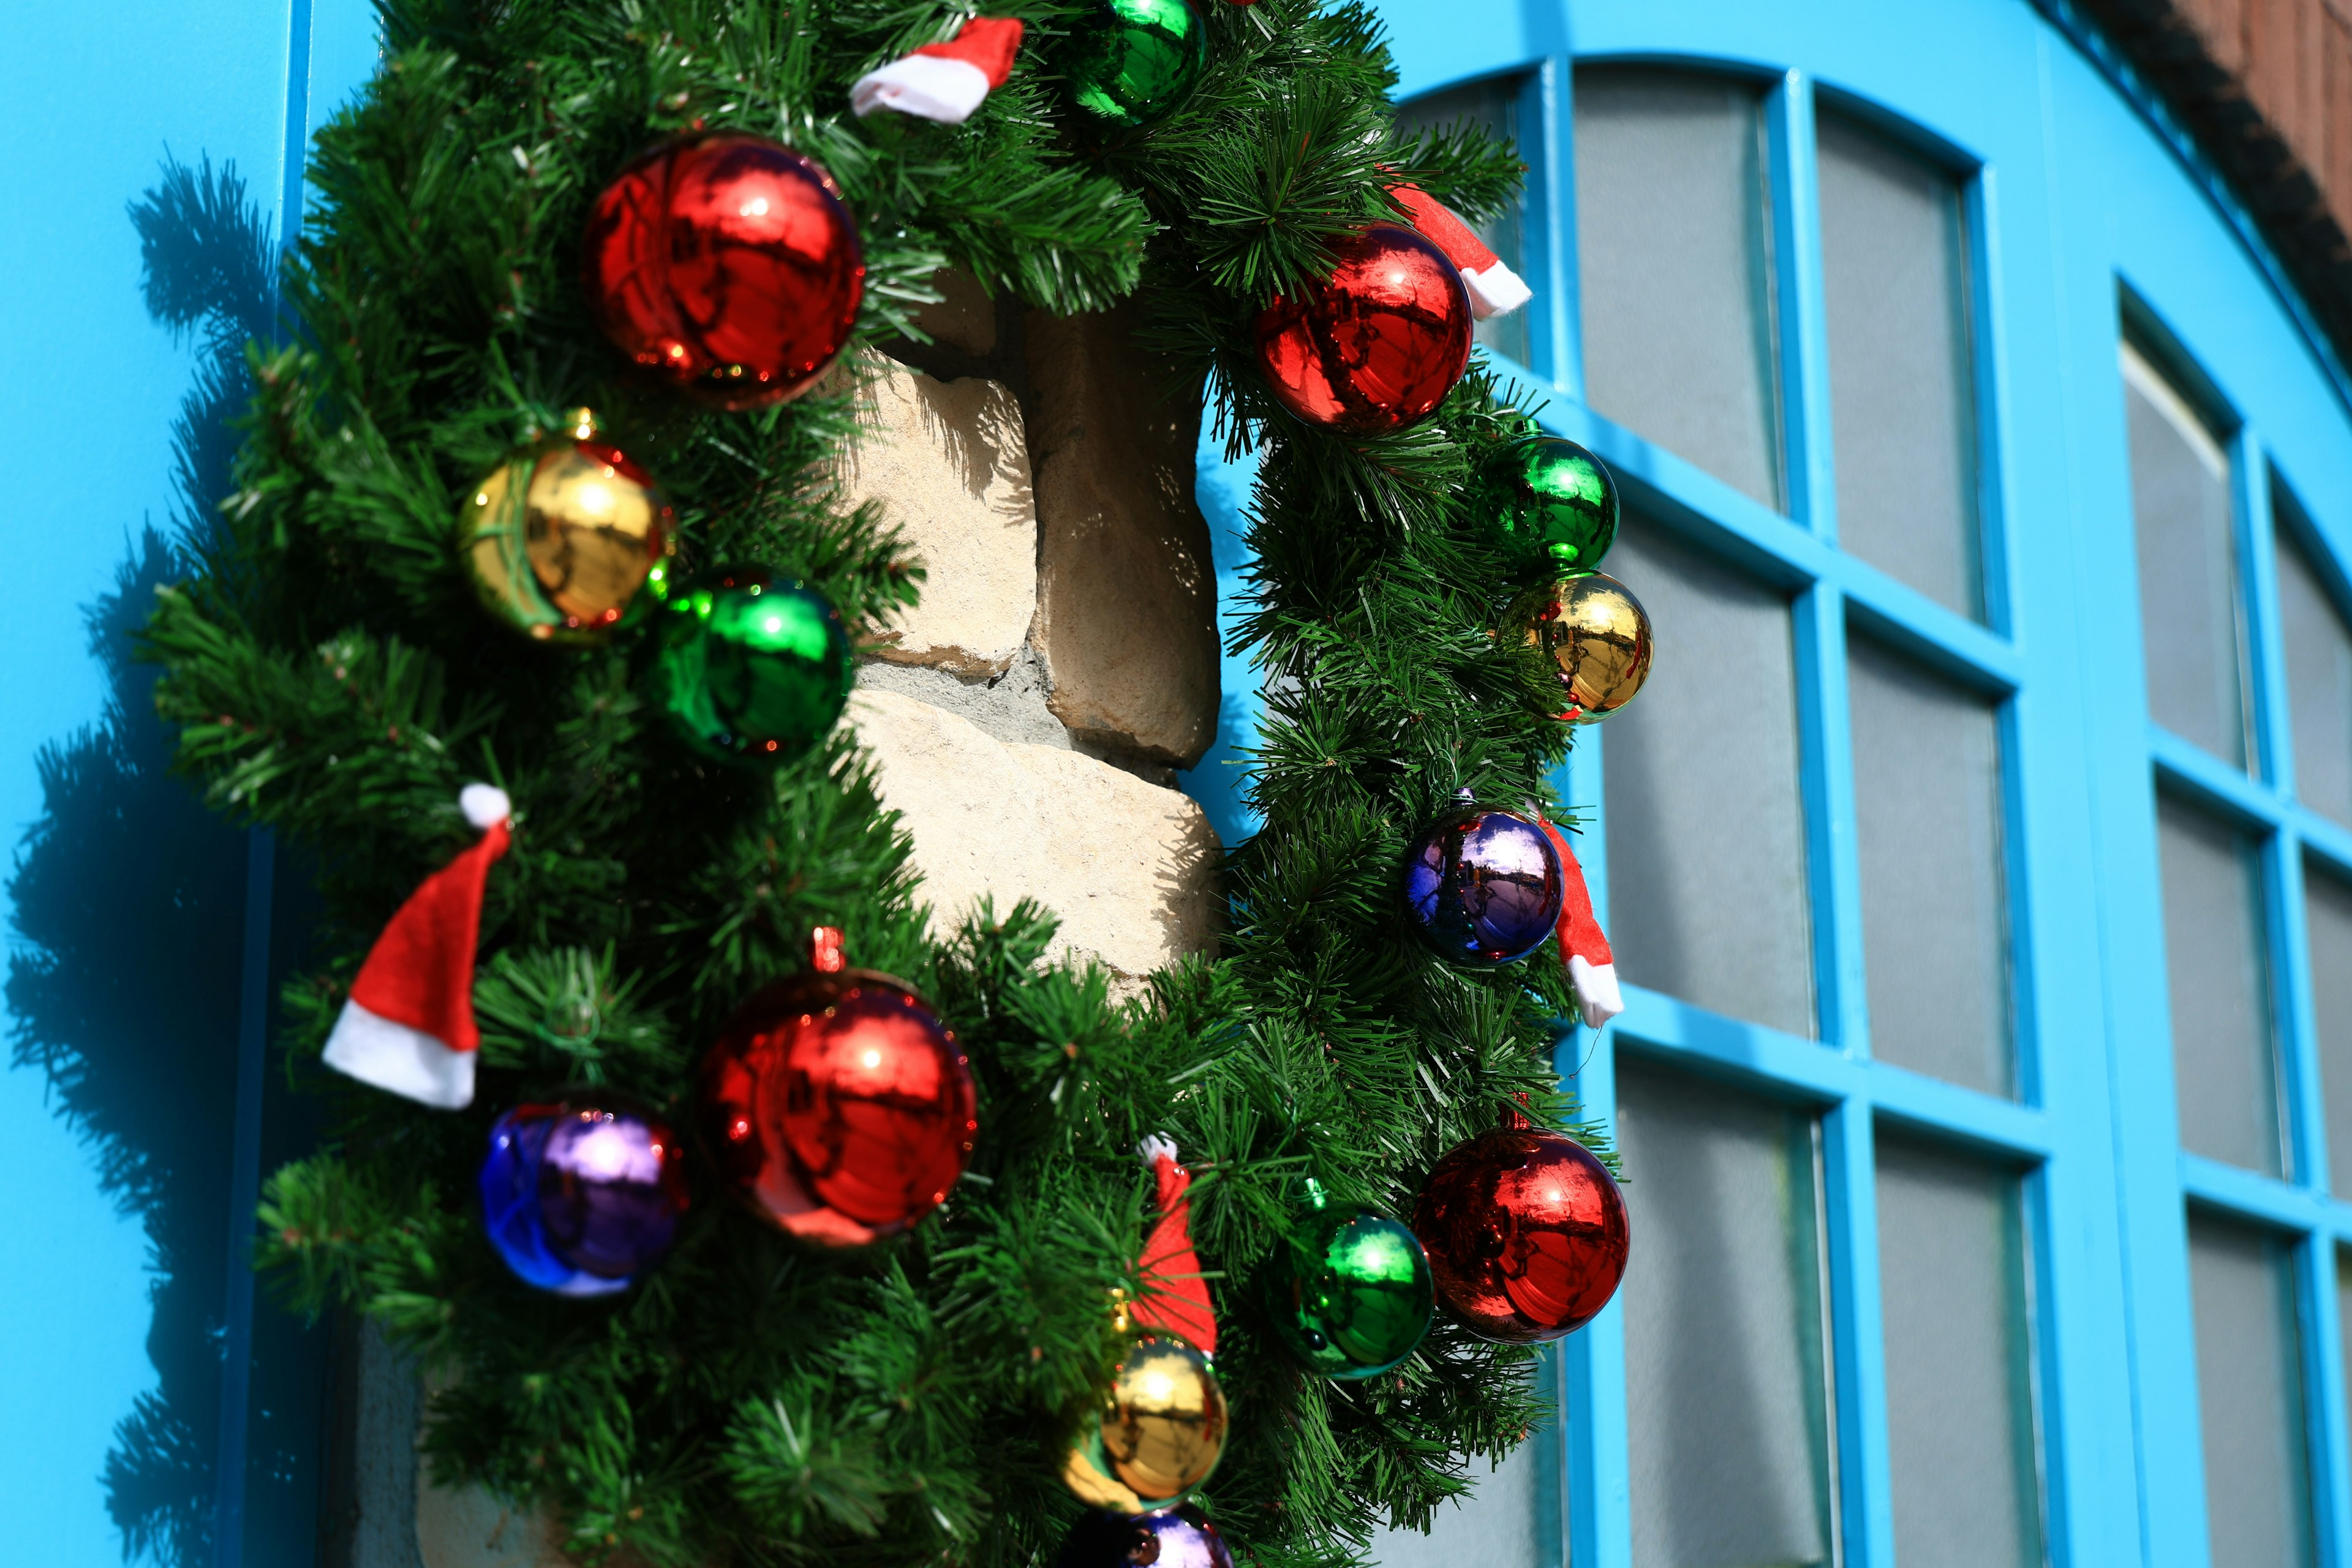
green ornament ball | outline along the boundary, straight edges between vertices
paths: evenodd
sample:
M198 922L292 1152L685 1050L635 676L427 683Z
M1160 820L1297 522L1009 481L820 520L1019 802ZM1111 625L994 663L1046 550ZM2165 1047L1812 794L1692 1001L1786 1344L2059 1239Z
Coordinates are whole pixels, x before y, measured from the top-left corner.
M1284 1344L1307 1367L1334 1380L1358 1380L1386 1373L1411 1354L1430 1327L1433 1308L1433 1279L1425 1251L1408 1226L1373 1208L1328 1201L1318 1184L1309 1182L1307 1206L1270 1265L1270 1312Z
M1503 531L1528 567L1554 574L1594 571L1613 542L1621 511L1616 488L1605 465L1577 443L1556 437L1536 437L1507 447L1494 459L1490 476Z
M1159 120L1175 109L1197 84L1207 66L1207 23L1187 0L1095 0L1090 14L1076 20L1061 63L1073 101L1079 111L1112 127L1133 128Z
M803 756L829 732L843 712L855 674L848 637L839 615L824 597L799 583L756 567L713 571L684 584L658 584L663 605L650 680L655 703L688 746L706 757L762 769L779 767Z

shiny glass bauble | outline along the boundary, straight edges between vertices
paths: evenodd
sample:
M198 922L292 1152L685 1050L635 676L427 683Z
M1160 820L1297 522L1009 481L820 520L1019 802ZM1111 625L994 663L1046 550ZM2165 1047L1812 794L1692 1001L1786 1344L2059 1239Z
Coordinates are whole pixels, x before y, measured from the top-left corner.
M651 675L652 699L687 745L708 757L758 767L778 767L807 753L832 730L846 703L854 675L849 639L839 616L821 595L793 580L772 576L761 568L724 569L666 589Z
M742 410L791 398L811 386L845 345L862 301L865 270L856 227L828 174L816 163L772 141L740 132L707 132L666 141L628 164L597 197L583 237L584 283L591 311L608 339L645 371L719 407Z
M1606 1305L1624 1276L1630 1244L1629 1220L1620 1188L1604 1165L1580 1143L1561 1132L1534 1129L1497 1130L1466 1142L1445 1155L1431 1173L1416 1208L1412 1228L1427 1250L1439 1299L1473 1331L1492 1340L1523 1344L1556 1339L1582 1327Z
M951 1033L903 984L869 971L806 973L764 989L741 1005L705 1060L701 1094L707 1135L721 1170L756 1210L792 1236L830 1247L858 1247L906 1231L943 1201L961 1173L977 1137L976 1092L965 1057Z
M498 616L536 639L572 643L599 642L619 622L650 574L673 547L674 511L649 476L617 447L595 438L587 410L579 410L575 434L541 444L494 469L460 502L457 536L460 557L484 604Z
M1499 526L1524 565L1557 575L1593 570L1607 552L1617 532L1621 506L1612 477L1597 458L1576 443L1552 437L1537 437L1513 444L1496 455L1487 471Z
M1504 615L1504 635L1523 641L1550 659L1559 679L1562 705L1555 716L1574 725L1595 723L1631 701L1643 687L1653 663L1654 643L1651 623L1640 603L1621 582L1604 574L1590 573L1539 584L1524 592L1513 601Z
M1199 81L1207 66L1207 22L1186 0L1094 0L1087 13L1071 19L1071 33L1061 52L1060 64L1071 100L1081 114L1112 127L1130 128L1156 121L1178 107Z
M1054 1568L1234 1568L1230 1552L1220 1532L1195 1507L1187 1506L1135 1516L1096 1510L1087 1511L1069 1531L1056 1558Z
M1080 1500L1094 1508L1130 1515L1172 1507L1208 1479L1221 1458L1228 1435L1227 1405L1210 1357L1171 1334L1145 1333L1129 1337L1100 1397L1081 1408L1075 1417L1062 1472L1064 1481Z
M1433 413L1464 374L1470 353L1472 320L1468 297L1456 268L1432 241L1402 226L1377 223L1333 246L1334 268L1328 279L1295 299L1279 298L1259 316L1255 330L1257 356L1271 392L1288 411L1309 425L1350 435L1376 435L1403 428Z
M1557 849L1539 824L1523 816L1465 802L1443 813L1413 841L1403 869L1402 890L1408 921L1425 943L1447 963L1486 969L1514 963L1534 952L1558 927L1566 888Z
M1426 1332L1433 1317L1433 1279L1423 1247L1409 1227L1367 1206L1323 1202L1318 1186L1291 1235L1279 1243L1268 1268L1268 1311L1285 1345L1312 1370L1339 1381L1366 1378L1391 1369L1411 1354Z
M689 1201L682 1148L667 1125L631 1108L577 1099L564 1103L518 1106L494 1123L478 1184L488 1238L515 1275L539 1289L579 1297L622 1291L668 1251Z

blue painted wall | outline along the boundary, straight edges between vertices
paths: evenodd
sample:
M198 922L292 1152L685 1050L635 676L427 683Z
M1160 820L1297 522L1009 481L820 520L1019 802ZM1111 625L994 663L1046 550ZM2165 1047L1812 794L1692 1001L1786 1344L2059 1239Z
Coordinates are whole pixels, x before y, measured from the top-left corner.
M233 1380L225 1432L222 1349L243 1306L230 1214L245 1008L247 844L205 818L182 786L160 773L164 750L122 637L169 567L168 542L205 509L188 482L215 489L226 451L214 325L235 336L268 321L268 266L284 207L299 198L299 152L312 123L373 68L373 17L362 0L281 0L230 5L128 0L117 5L18 6L0 54L0 131L12 153L0 170L0 286L13 325L0 343L0 467L13 477L4 533L13 596L0 621L0 824L13 847L5 1012L16 1067L0 1075L0 1144L10 1151L9 1260L0 1282L0 1466L12 1499L3 1558L58 1568L111 1568L131 1552L171 1563L311 1562L320 1383L317 1339L265 1314L265 1353ZM226 209L205 214L175 197L168 169L204 173ZM263 1137L289 1133L284 1119L248 1125L247 1169ZM214 289L195 281L221 257L236 262Z

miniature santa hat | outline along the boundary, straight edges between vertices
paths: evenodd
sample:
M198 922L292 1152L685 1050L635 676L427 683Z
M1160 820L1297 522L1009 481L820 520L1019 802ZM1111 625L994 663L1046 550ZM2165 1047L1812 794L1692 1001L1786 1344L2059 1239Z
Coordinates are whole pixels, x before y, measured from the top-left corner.
M368 953L324 1050L327 1064L355 1079L436 1108L463 1109L473 1098L478 1033L470 1002L481 910L488 868L509 849L510 801L503 790L477 783L460 792L459 805L469 824L483 832L478 841L425 880L395 913Z
M1160 1216L1145 1244L1139 1268L1147 1290L1129 1314L1135 1322L1176 1335L1204 1353L1214 1354L1217 1330L1208 1290L1189 1232L1189 1172L1177 1163L1175 1143L1163 1134L1142 1139L1137 1152L1154 1174Z
M1486 320L1515 311L1531 299L1531 291L1523 280L1496 257L1458 216L1412 184L1400 184L1389 187L1389 197L1405 211L1413 228L1438 247L1461 272L1475 319Z
M1583 1023L1596 1030L1624 1011L1609 942L1593 914L1590 896L1580 868L1559 828L1548 821L1540 822L1558 851L1563 874L1562 910L1557 928L1559 944L1579 1004Z
M977 110L991 89L1008 79L1024 30L1019 19L976 17L966 22L950 42L927 45L860 78L850 89L853 110L862 118L883 107L948 124L960 124Z

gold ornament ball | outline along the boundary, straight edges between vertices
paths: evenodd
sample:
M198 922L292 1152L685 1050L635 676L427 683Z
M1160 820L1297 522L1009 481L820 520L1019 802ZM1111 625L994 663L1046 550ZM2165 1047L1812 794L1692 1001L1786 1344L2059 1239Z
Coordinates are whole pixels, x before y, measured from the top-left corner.
M1639 601L1617 580L1602 573L1590 573L1564 578L1527 590L1512 602L1505 617L1506 636L1523 639L1552 663L1567 702L1556 717L1573 724L1595 723L1630 702L1640 690L1651 668L1654 644L1651 623Z
M1131 1516L1174 1506L1207 1479L1219 1462L1228 1434L1228 1408L1210 1357L1171 1334L1148 1333L1130 1338L1102 1396L1079 1413L1062 1471L1066 1485L1089 1507Z
M459 504L459 553L485 605L499 617L537 639L578 644L599 642L613 629L649 574L674 549L672 510L649 476L617 447L598 439L593 417L582 408L565 436L539 443L493 471Z

